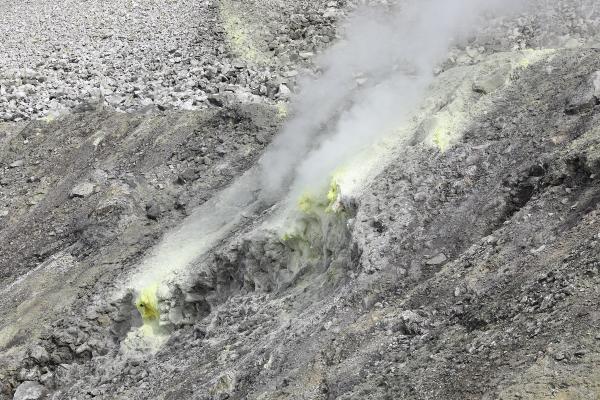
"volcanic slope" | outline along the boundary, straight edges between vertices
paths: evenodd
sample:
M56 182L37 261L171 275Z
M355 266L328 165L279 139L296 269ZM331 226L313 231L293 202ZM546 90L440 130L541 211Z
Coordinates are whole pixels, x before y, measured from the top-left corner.
M488 53L464 49L440 69L424 103L408 126L386 139L384 161L373 167L374 176L343 197L344 183L314 203L301 202L292 225L282 230L278 205L244 217L188 268L190 274L155 291L161 327L153 330L154 321L144 321L136 308L137 294L121 290L159 240L250 171L283 122L280 108L266 104L238 104L206 110L147 115L117 113L101 105L53 120L1 124L2 183L0 335L2 396L22 398L27 391L57 399L303 399L538 399L543 398L592 399L599 396L600 322L597 314L600 242L600 153L598 72L600 68L600 51L588 48L517 49ZM348 165L342 173L350 176L372 165L358 162Z

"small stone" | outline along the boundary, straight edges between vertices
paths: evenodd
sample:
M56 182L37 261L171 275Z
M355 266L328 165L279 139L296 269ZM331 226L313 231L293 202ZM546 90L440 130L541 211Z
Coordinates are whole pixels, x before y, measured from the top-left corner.
M158 204L156 202L152 201L146 205L146 217L152 220L156 220L159 218L160 214L160 208Z
M478 56L479 54L478 50L469 46L466 47L466 52L469 57L474 58Z
M278 94L280 98L287 98L291 95L291 91L287 85L283 84L280 84L278 90Z
M226 155L228 152L224 145L218 145L220 146L216 146L215 151L217 154L218 155L222 157Z
M77 355L81 355L87 352L91 353L91 349L89 345L86 343L84 343L75 349L75 352Z
M428 196L426 192L419 192L415 194L414 195L413 197L415 201L420 202L424 202L427 198Z
M47 372L40 377L40 383L47 387L51 387L51 388L55 386L55 377L53 373L51 372Z
M205 297L197 293L186 293L185 296L185 302L188 303L192 303L201 302L205 300Z
M95 308L90 306L86 312L86 319L90 320L94 320L98 318L98 314Z
M168 317L170 322L175 325L178 325L182 323L184 319L183 311L178 307L174 307L169 310Z
M87 182L76 185L70 192L70 197L73 198L79 197L80 198L84 198L88 197L94 193L95 189L95 185L91 183Z
M174 206L176 210L184 210L187 204L187 200L185 198L181 197L180 197L175 200Z
M106 327L110 325L112 322L112 320L107 315L103 314L102 314L98 316L97 320L100 326Z
M498 238L492 235L491 235L484 238L485 243L491 245L496 245L498 242Z
M47 393L47 389L43 386L36 382L32 381L25 381L18 387L14 395L13 400L36 400L41 399L45 397Z
M19 168L23 166L24 166L24 160L20 159L15 161L8 166L11 168Z
M442 252L434 257L428 260L427 260L426 264L430 266L435 266L440 265L446 262L447 258Z
M180 173L178 176L177 183L180 184L184 184L196 180L197 175L194 169L190 168L188 168Z
M362 299L362 305L365 311L366 310L370 310L374 305L377 301L378 296L374 293L371 293L367 295Z
M299 55L299 57L306 60L311 58L314 57L314 53L310 52L300 52Z
M49 355L47 351L44 347L37 345L33 347L32 347L30 351L30 357L38 363L44 363L48 361L49 359Z
M19 371L18 376L18 380L21 381L37 381L41 375L40 370L38 366L34 366L34 367L29 369L23 368Z
M547 246L545 245L541 245L541 246L535 249L532 249L531 252L533 254L538 254L542 252L546 249Z
M574 352L574 356L578 358L582 358L586 355L586 351L582 349Z
M214 95L210 95L207 99L210 104L217 107L223 107L224 105L223 99L219 96Z

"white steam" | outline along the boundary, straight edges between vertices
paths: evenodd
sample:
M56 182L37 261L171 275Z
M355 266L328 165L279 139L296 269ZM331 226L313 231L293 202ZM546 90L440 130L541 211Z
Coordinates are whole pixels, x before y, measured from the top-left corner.
M323 72L319 78L304 82L295 104L295 115L261 160L261 177L264 198L276 198L289 191L292 200L304 191L311 191L327 184L333 171L352 156L372 143L391 129L398 127L420 102L424 92L433 79L434 66L444 60L451 43L475 31L479 23L485 20L481 15L515 8L520 2L516 0L420 0L383 10L361 9L349 22L345 40L332 47L318 62Z

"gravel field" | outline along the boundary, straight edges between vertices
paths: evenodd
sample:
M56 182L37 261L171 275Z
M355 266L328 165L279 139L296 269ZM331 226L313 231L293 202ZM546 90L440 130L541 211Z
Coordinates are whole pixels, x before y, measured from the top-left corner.
M170 0L166 1L99 0L81 1L43 1L1 2L0 10L3 19L0 30L0 121L16 121L48 117L52 118L63 112L83 107L100 99L119 111L180 109L189 110L222 104L227 94L235 93L236 100L251 101L286 99L290 92L289 87L281 88L298 74L294 69L298 62L310 59L316 47L322 47L335 38L332 25L338 15L337 2L288 3L274 2L255 4L251 2ZM304 32L309 25L313 35L306 40ZM322 25L325 29L324 35L314 35Z
M191 106L201 102L207 97L199 90L190 90L184 95L184 88L191 89L191 84L185 81L174 86L173 81L182 73L191 78L197 71L197 62L192 64L189 59L202 53L197 42L199 25L214 22L208 3L201 1L131 1L127 0L55 1L43 1L3 2L0 7L4 22L0 27L0 51L2 55L0 61L2 120L13 120L41 117L65 108L73 108L83 100L103 95L110 104L124 110L154 104L175 104Z

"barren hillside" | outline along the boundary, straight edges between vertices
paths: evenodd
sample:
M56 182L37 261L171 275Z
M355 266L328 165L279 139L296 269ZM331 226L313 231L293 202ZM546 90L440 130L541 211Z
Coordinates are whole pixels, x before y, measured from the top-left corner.
M463 0L408 2L181 0L0 1L0 222L0 399L443 399L596 399L600 397L600 54L600 7L593 0L486 2Z

